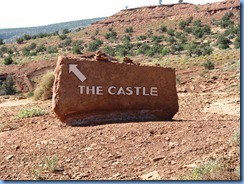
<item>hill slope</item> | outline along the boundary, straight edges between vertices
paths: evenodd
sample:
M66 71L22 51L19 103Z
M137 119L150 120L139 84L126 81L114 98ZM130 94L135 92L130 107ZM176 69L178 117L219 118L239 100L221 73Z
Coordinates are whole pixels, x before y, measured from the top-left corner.
M97 18L80 20L67 22L53 24L42 26L35 27L19 28L1 29L0 30L0 39L4 39L5 43L14 42L16 38L21 37L25 34L34 35L36 35L40 33L52 33L56 31L62 31L63 29L67 29L74 30L78 28L84 28L95 22L103 20L106 17L100 17L102 18Z

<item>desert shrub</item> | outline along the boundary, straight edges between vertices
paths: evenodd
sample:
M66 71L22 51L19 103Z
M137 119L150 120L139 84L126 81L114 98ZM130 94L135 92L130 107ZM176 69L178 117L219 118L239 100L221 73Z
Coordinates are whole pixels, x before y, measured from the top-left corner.
M96 40L92 42L88 45L88 49L87 50L92 52L98 50L99 48L103 43L104 42L100 40Z
M218 21L217 25L218 25L222 28L226 28L230 27L234 25L234 23L231 19L232 16L234 15L233 12L229 12L225 14L220 20L221 21Z
M163 37L164 36L152 36L152 38L151 38L154 45L156 44L156 45L160 43L162 41Z
M22 50L23 57L24 55L26 57L30 55L30 50L28 48L24 47Z
M164 56L168 54L168 50L165 46L162 51L162 55Z
M169 50L171 54L175 54L177 52L183 51L184 49L182 45L178 44L173 44L170 48L170 50Z
M126 35L124 35L123 38L123 42L126 43L130 43L131 39L130 36Z
M47 51L49 54L54 53L58 53L58 50L56 46L49 46L47 49Z
M44 100L51 99L52 97L52 89L54 81L54 73L52 72L46 72L48 73L44 74L40 82L37 87L34 91L34 100Z
M82 53L81 50L81 46L79 44L75 44L72 48L72 52L75 54L81 54Z
M106 39L115 40L117 39L117 32L113 31L110 32L105 34L105 37Z
M5 65L9 65L13 63L13 60L11 56L9 56L4 59L4 63Z
M3 84L0 84L0 95L12 95L16 94L15 83L12 77L10 76L9 76L5 79L7 80L1 83Z
M54 172L57 168L58 159L58 155L56 154L52 157L46 157L45 164L47 168L50 172Z
M111 47L107 46L103 48L103 51L109 55L111 56L115 56L116 54L115 53L115 49L114 49Z
M149 51L150 47L150 46L145 43L144 43L140 45L137 51L139 55L140 54L145 54L148 49Z
M15 117L17 119L22 119L32 117L38 116L42 116L42 115L46 114L45 111L41 110L43 109L37 108L32 108L30 109L23 109L18 112Z
M147 37L150 38L153 36L153 32L152 29L149 29L147 32Z
M116 46L115 51L116 49L116 53L121 56L125 56L130 54L131 44L123 44L125 45L120 45Z
M37 43L32 43L27 47L30 51L31 50L35 49L37 45L35 44Z
M202 28L197 26L193 26L192 29L192 34L197 38L202 38L205 33L203 28L202 30Z
M209 55L213 52L213 48L210 45L210 43L206 43L198 45L197 45L193 43L188 45L187 45L188 55L191 56L199 56L204 55L202 56Z
M47 50L44 44L43 44L39 46L38 46L36 50L36 52L45 52Z
M240 37L236 37L235 41L234 42L234 46L236 49L240 48Z
M209 70L213 70L215 68L215 64L209 60L207 60L207 61L203 63L205 69Z
M187 38L185 33L181 32L176 32L176 37L179 41L180 44L185 44L187 42Z
M240 146L240 130L239 130L235 132L231 137L229 142L233 145L236 146Z
M217 44L219 49L225 49L229 48L230 40L223 35L220 35L217 40L216 44Z
M0 51L3 53L7 53L9 49L7 48L9 47L3 46L0 48Z
M181 20L179 23L179 27L182 31L187 25L187 22L185 20Z
M18 44L22 44L24 42L24 38L20 37L21 38L17 38L16 40Z
M167 26L165 25L161 25L161 27L159 29L162 33L167 32Z
M189 17L186 21L186 25L189 26L193 19L192 15L191 17Z
M67 36L66 34L61 34L63 35L59 35L60 40L64 40L68 37Z
M4 45L5 44L3 39L0 39L0 45Z
M176 41L173 36L170 36L165 40L171 44L175 43Z
M133 32L133 28L131 27L129 27L125 29L125 33L132 33Z
M239 178L235 173L235 171L232 171L225 168L229 167L225 165L222 161L218 160L210 160L210 161L197 167L194 167L189 173L185 175L180 177L180 180L236 180Z
M28 34L25 34L24 37L25 40L30 40L31 38L32 37Z
M69 37L67 37L64 42L65 47L66 46L68 46L72 43L72 39Z
M202 25L202 23L200 19L198 19L194 21L193 24L193 25L197 27L201 27Z
M141 35L136 38L138 42L139 41L142 41L147 39L147 36L145 35Z
M70 33L70 30L66 28L66 30L65 28L62 32L63 34L67 34Z
M167 30L167 34L171 36L174 36L175 34L173 29L171 28Z

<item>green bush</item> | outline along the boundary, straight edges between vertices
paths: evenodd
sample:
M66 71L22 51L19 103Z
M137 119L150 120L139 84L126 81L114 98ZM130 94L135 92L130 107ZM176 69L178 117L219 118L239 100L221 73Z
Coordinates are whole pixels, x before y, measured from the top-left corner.
M44 74L40 82L37 87L34 91L34 100L44 100L51 99L52 97L52 91L54 80L54 73L52 72L46 72L48 73Z
M92 42L88 45L88 49L86 50L93 52L98 50L99 48L103 43L104 42L100 40L96 40Z
M17 119L22 119L32 117L38 116L42 116L42 115L46 114L45 111L41 110L43 109L37 108L32 108L30 109L23 109L18 112L15 117Z
M31 36L27 34L25 34L24 37L25 40L30 40L31 38Z
M3 40L4 39L0 39L0 45L4 45L5 44Z
M57 47L53 46L49 46L47 49L47 51L49 54L54 53L58 53L58 51Z
M22 44L24 42L24 38L20 37L21 38L17 38L16 40L18 44Z
M171 28L167 30L167 34L171 36L174 36L175 34L173 29Z
M219 49L225 49L229 48L230 40L223 35L220 35L217 40L216 44L217 44Z
M37 46L36 52L45 52L47 50L44 44L40 45L38 48Z
M27 48L29 49L27 50L32 50L36 48L37 44L36 46L36 43L31 43Z
M72 42L72 39L69 37L68 36L65 40L64 44L65 46L69 46Z
M129 27L125 29L125 33L132 33L133 32L133 28L131 27Z
M67 37L67 35L65 34L61 34L63 35L59 35L59 37L61 40L65 40Z
M13 60L11 56L9 56L4 59L4 63L5 65L9 65L13 63Z
M203 63L205 69L209 70L213 70L215 68L215 64L209 60L207 60L207 61Z
M160 29L159 29L162 33L167 32L167 26L165 25L161 25Z
M142 41L147 39L147 36L145 35L141 35L136 38L138 42L139 41Z
M72 52L75 54L81 54L82 53L81 50L81 46L79 44L75 44L72 48Z
M115 40L117 39L117 33L115 31L111 31L111 32L105 34L105 37L106 39Z
M70 32L70 30L66 28L67 29L64 29L62 33L65 34L71 33Z
M12 77L10 76L9 75L6 79L6 81L2 82L2 85L0 82L0 95L12 95L16 94L15 83Z
M240 37L236 37L235 41L234 42L234 46L236 49L240 48Z

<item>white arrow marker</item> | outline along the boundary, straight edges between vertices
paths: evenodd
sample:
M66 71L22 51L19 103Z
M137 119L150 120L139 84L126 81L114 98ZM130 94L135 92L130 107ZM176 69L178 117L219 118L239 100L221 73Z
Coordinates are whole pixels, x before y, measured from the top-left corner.
M84 82L86 79L86 77L78 70L77 65L78 64L69 64L69 73L72 72L77 76L75 77L78 77L80 81Z

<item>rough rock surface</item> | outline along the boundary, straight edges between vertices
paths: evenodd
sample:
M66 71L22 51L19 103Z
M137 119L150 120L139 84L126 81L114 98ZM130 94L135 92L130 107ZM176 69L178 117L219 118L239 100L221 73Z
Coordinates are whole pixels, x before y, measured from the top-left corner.
M178 98L176 89L175 70L170 68L152 67L129 65L118 63L102 62L76 57L59 57L55 72L55 80L53 92L53 109L57 116L61 121L71 125L85 125L114 122L141 121L171 120L178 110ZM78 78L81 71L85 77L83 81ZM71 65L76 68L74 70L70 69Z

